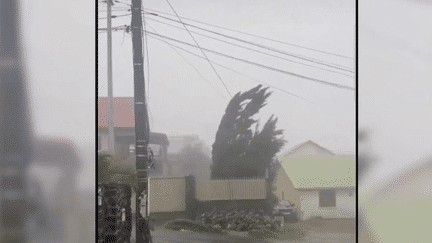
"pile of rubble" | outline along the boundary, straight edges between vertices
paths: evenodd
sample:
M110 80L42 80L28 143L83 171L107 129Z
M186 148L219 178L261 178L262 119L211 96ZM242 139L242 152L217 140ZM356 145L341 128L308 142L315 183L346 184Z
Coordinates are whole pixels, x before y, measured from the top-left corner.
M282 220L278 218L269 216L265 214L263 210L251 210L247 212L243 210L240 211L236 210L228 212L218 212L214 209L213 211L204 213L196 218L196 221L204 225L219 229L225 230L238 231L245 231L265 229L268 230L275 231L282 226Z

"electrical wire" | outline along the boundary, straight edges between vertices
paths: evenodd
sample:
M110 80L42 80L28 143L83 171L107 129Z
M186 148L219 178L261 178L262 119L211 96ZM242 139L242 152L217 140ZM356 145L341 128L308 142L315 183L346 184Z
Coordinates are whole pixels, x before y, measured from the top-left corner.
M251 79L261 84L265 84L266 85L282 92L293 96L301 99L310 103L315 104L315 103L301 96L294 94L290 92L274 86L272 85L252 77L248 75L242 73L230 68L218 63L213 61L210 61L214 64L236 73L240 75ZM173 44L169 43L166 41L162 39L152 36L152 38L154 38L165 43L171 47L175 47L183 51L200 58L202 59L206 59L205 58L199 55L189 51L183 48Z
M323 61L291 53L280 50L263 45L259 44L233 37L225 35L224 34L205 29L197 26L182 22L181 20L179 21L162 16L155 14L150 14L152 15L172 21L180 23L184 25L187 31L189 31L186 27L185 25L191 26L195 28L199 29L228 38L232 39L252 45L256 46L272 51L282 54L290 56L296 58L322 65L337 69L348 72L353 73L355 72L353 71L348 69L348 67L343 66L333 63ZM119 16L113 15L112 18L119 17L121 17L131 15L129 14ZM106 17L102 18L99 19L106 19ZM192 35L191 35L194 40L195 40Z
M169 47L175 51L186 63L192 67L205 82L212 87L215 88L215 86L206 78L205 77L195 66L188 61L187 60L181 53L167 42L165 40L161 40L166 43L167 43ZM147 23L148 26L156 33L158 32ZM205 57L198 56L201 58L205 59ZM222 96L225 98L227 98L224 95ZM216 90L218 90L217 87ZM152 37L155 38L157 37Z
M355 88L344 85L337 84L326 81L319 79L313 78L298 74L279 69L268 66L254 62L239 58L228 55L218 52L204 48L199 48L215 54L216 54L229 58L233 59L247 63L267 69L285 74L292 76L293 76L307 80L316 82L331 86L338 88L350 90L355 91ZM173 41L178 42L182 44L198 48L200 47L198 47L192 44L188 43L175 39L165 36L161 35L151 32L147 31L147 33Z
M232 98L232 96L228 88L216 70L210 61L205 53L199 45L195 38L193 36L189 31L187 27L182 21L173 7L170 3L169 0L166 0L166 1L178 18L180 22L181 23L183 24L185 28L188 32L190 36L191 36L195 43L201 50L201 51L207 60L213 70L225 88L231 98Z
M146 105L150 118L151 124L149 124L150 128L154 124L153 119L152 113L149 104L149 85L150 81L149 70L149 60L148 47L147 36L145 26L145 19L144 15L142 15L143 19L143 23L141 26L141 39L142 43L146 49L145 53L143 48L142 47L143 64L143 68L145 64L145 57L147 57L147 63L146 61L147 67L147 95L145 95L145 99ZM143 72L144 78L144 83L145 81L145 75Z
M230 36L217 32L209 30L193 25L186 23L180 21L180 22L184 25L186 25L205 31L218 35L228 38L232 39L252 45L260 47L269 50L282 54L305 60L316 63L322 65L327 66L345 71L354 73L354 71L350 70L346 67L333 63L323 61L306 57L288 52L263 45L248 41L243 40L235 37ZM170 21L177 22L179 22L179 21L169 18L155 14L151 14L153 15Z
M231 29L224 27L212 24L206 23L205 22L192 19L190 18L182 17L180 18L195 22L210 26L235 32L259 38L264 39L283 44L297 47L322 53L330 55L336 56L353 60L354 58L342 55L324 51L307 47L295 44L285 42L265 37L252 34L236 30ZM151 9L147 8L145 8L146 12L148 10L155 12L165 14L170 16L174 16L174 15L164 12ZM152 14L149 11L148 14Z
M264 48L272 51L291 56L301 59L317 63L318 64L327 66L354 73L354 71L348 69L347 67L333 63L323 61L316 59L310 58L295 54L286 52L266 46L251 42L247 41L237 38L225 35L224 34L208 30L191 24L185 23L181 20L179 21L155 14L155 13L148 12L146 13L152 15L172 21L181 23L184 25L188 25L193 27L199 29L206 31L229 38L246 43ZM350 59L354 59L353 58L341 55L323 51L315 49L289 43L283 42L268 38L247 33L226 28L219 26L213 25L199 21L186 18L190 20L211 26L237 32L243 34L265 39L284 44L298 47L315 51L325 53L331 55L338 56ZM124 15L113 15L112 18L127 16L131 14L126 14ZM151 11L164 13L164 12L152 10ZM106 17L102 17L98 19L106 19ZM163 13L169 15L171 14Z
M229 44L235 46L245 49L257 52L266 55L270 56L287 61L314 68L338 74L349 77L354 77L351 75L347 74L328 69L323 68L295 61L288 59L275 55L257 50L243 46L219 39L206 35L193 31L189 32L193 33L215 40ZM184 30L183 28L176 26L160 21L150 18L146 18L165 25Z
M268 66L261 64L253 62L239 58L231 56L211 50L204 48L201 49L223 56L240 61L244 62L267 69L274 71L280 72L289 75L294 76L308 80L317 82L333 86L339 88L351 90L355 90L356 89L348 86L336 84L326 81L318 79L312 78L302 75L297 74ZM165 36L157 34L152 32L146 31L146 33L151 34L167 39L181 43L187 45L197 48L200 48L189 43L184 42Z
M127 30L125 29L129 26L127 25L120 25L122 26L117 26L111 27L112 32L113 31L122 30ZM98 31L106 31L109 29L105 28L98 28Z
M236 73L240 75L251 79L255 81L256 82L267 85L273 88L282 92L293 96L301 99L310 103L315 104L315 103L301 96L294 94L290 92L274 86L272 85L242 73L218 63L213 61L209 61L212 63L216 65ZM173 44L169 43L168 42L164 40L154 36L149 36L165 43L175 50L183 59L186 63L190 65L209 85L214 87L207 78L205 78L203 74L200 73L198 69L189 62L187 60L184 56L180 54L177 50L173 48L173 46L183 51L191 54L200 58L205 59L205 57L200 56L183 48ZM157 33L155 29L153 28L147 23L147 24L151 29Z
M130 11L130 9L114 9L110 10L113 12L117 12L121 11L125 12L126 11ZM98 10L98 12L109 12L106 10Z
M122 1L115 0L114 2L123 4L128 6L132 6L132 4L126 3L120 2Z
M131 15L129 12L128 14L120 15L112 15L111 18L123 17L127 16L131 17ZM107 17L99 17L101 18L97 18L100 19L107 19Z

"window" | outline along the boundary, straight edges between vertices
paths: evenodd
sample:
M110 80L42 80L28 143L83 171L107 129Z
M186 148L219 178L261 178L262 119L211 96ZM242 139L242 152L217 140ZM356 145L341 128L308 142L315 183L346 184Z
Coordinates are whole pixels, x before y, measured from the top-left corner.
M284 191L282 191L282 200L286 200L284 198Z
M333 190L321 190L319 193L319 207L336 207L336 198L335 191Z

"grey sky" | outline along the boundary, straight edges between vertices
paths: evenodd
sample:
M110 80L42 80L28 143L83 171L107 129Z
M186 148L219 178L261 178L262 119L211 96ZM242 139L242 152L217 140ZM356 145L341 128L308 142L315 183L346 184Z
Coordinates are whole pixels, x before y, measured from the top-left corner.
M430 68L432 64L432 33L429 25L432 21L432 6L429 1L383 0L379 1L368 0L359 2L359 11L360 15L359 28L359 126L369 128L372 132L369 147L377 158L378 165L368 179L369 183L374 185L419 162L424 162L424 158L431 157L432 131L432 119L431 92L432 88ZM364 186L360 189L368 190Z
M250 1L201 1L183 0L170 2L179 15L209 23L303 46L355 58L355 1L271 1L258 0ZM172 49L164 43L152 38L148 37L150 66L149 104L151 113L151 130L171 135L180 134L198 134L209 146L213 143L220 120L230 99L225 89L207 62L180 50L178 51L206 77L206 81ZM268 100L268 105L258 114L262 125L273 113L279 118L278 127L285 130L285 137L288 141L285 150L305 141L310 140L338 153L355 153L355 91L345 90L278 73L209 53L205 53L211 60L305 98L313 104L273 89L274 93ZM202 47L291 72L355 88L355 76L348 77L292 63L235 47L200 36L193 35ZM133 96L132 44L130 36L122 31L113 32L113 70L114 96ZM207 29L275 48L316 59L339 64L355 70L355 61L302 49L190 22ZM232 94L254 87L259 83L220 67L214 66ZM99 35L99 61L98 65L99 85L99 96L107 96L107 45L106 32ZM159 33L189 43L195 43L185 31L160 24L153 20L158 20L183 27L177 24L150 15L147 23ZM144 7L173 14L166 1L144 0ZM130 25L130 16L113 19L112 26ZM100 4L99 17L106 17L106 4ZM201 51L175 43L197 54L202 56ZM127 5L117 3L113 9L128 9ZM101 28L106 27L106 19L101 19L99 23ZM128 11L115 11L118 16ZM314 63L299 61L316 67ZM214 37L234 42L221 36ZM188 29L211 35L193 28ZM239 42L243 46L252 47Z
M21 4L23 24L22 28L27 70L31 107L32 121L35 125L34 130L38 136L47 136L62 137L72 140L84 154L84 162L80 179L80 185L89 188L94 188L94 155L95 133L95 60L95 22L94 17L95 5L92 1L82 0L67 1L45 0L36 1L30 0L22 0Z

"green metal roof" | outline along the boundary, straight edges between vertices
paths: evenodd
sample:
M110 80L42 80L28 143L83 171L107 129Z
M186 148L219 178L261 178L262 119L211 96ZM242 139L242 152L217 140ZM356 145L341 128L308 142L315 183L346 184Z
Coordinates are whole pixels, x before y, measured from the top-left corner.
M281 164L282 166L293 183L296 189L336 188L351 188L356 186L356 163L354 155L333 155L311 156L298 156L294 155L280 158Z

